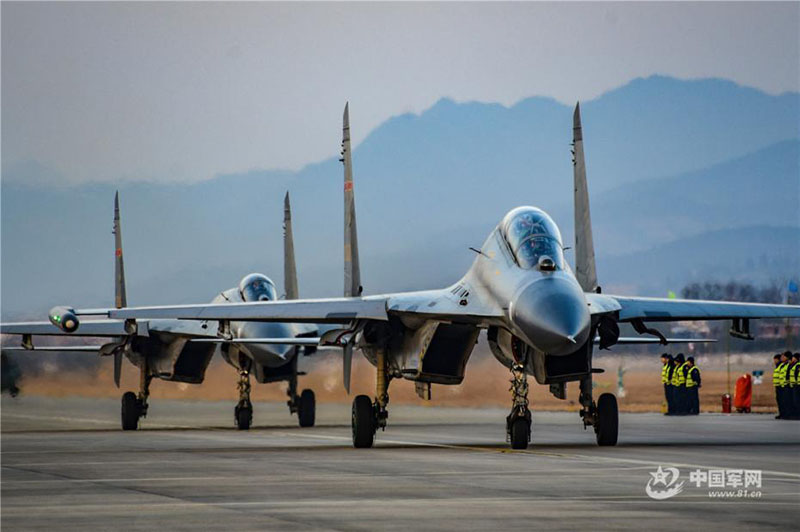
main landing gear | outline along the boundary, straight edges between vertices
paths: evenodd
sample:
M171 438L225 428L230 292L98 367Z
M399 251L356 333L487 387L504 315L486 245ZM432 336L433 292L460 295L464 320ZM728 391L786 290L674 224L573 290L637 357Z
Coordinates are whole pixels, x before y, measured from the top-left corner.
M297 413L299 426L302 427L313 427L315 423L315 395L313 391L309 389L304 389L298 396L297 391L297 371L295 371L293 376L289 381L289 386L287 392L290 400L286 402L292 414Z
M149 374L146 358L144 359L140 370L140 390L138 396L133 392L129 391L123 394L121 401L121 421L123 430L135 430L138 428L139 418L146 417L148 406L149 388L152 378Z
M616 397L610 393L604 393L600 395L596 404L592 399L592 379L588 378L580 381L580 401L583 407L580 413L585 428L590 425L594 427L597 443L601 446L613 446L617 444L618 436L618 407Z
M506 425L507 441L511 443L512 449L526 449L531 439L531 432L532 420L531 413L529 408L527 375L524 370L524 366L515 364L511 369L512 373L511 387L512 397L512 409L506 420Z
M358 448L369 448L373 446L376 432L378 428L385 429L388 418L387 406L389 401L388 390L390 378L387 374L385 356L384 351L380 350L377 355L376 399L374 403L367 395L356 396L352 405L352 416L351 420L353 447Z
M249 371L241 370L239 374L238 388L239 392L239 400L235 408L235 421L236 425L239 430L248 430L252 423L253 407L250 398L250 394L251 388Z

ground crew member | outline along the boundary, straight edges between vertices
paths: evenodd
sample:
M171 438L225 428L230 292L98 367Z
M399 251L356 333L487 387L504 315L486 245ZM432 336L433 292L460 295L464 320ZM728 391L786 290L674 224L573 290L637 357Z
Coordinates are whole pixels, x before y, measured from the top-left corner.
M693 357L687 357L685 382L687 395L687 411L689 415L699 415L699 388L701 385L701 378L699 369L695 364Z
M787 402L790 406L789 417L793 419L800 419L800 353L795 352L791 357L787 372L786 378L788 385Z
M789 415L786 411L785 390L786 369L787 367L785 353L775 355L774 358L775 367L773 371L773 385L775 389L778 412L776 419L783 419Z
M674 363L671 355L667 353L663 353L661 356L662 368L661 375L661 379L664 389L667 406L667 411L665 415L673 415L674 411L674 406L673 393L671 381L674 368Z
M685 415L687 411L686 406L686 390L685 383L686 379L684 371L685 367L684 354L680 352L675 358L675 366L672 377L671 382L673 389L674 415Z

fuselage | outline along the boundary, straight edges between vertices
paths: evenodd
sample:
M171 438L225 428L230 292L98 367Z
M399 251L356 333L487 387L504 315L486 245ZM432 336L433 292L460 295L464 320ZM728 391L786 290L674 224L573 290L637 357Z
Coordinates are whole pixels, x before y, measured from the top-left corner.
M465 279L480 286L506 313L506 325L511 333L530 346L548 355L557 356L573 352L588 340L591 327L590 313L584 293L564 258L561 237L556 225L544 211L533 207L520 207L509 212L489 236Z
M292 361L297 352L297 348L291 345L275 344L237 344L233 357L223 349L223 356L228 362L237 367L241 366L240 361L232 359L242 354L250 359L253 363L270 368L280 367ZM264 301L275 300L276 291L272 282L269 278L260 274L251 274L242 279L238 287L225 290L215 297L212 303L239 303L249 301ZM232 339L274 338L294 338L304 333L308 327L299 324L285 323L244 321L240 322L232 321L229 326Z

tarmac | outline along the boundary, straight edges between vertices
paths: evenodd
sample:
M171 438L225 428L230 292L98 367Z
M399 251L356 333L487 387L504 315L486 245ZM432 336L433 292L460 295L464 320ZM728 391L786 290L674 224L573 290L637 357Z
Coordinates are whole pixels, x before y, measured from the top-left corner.
M618 446L598 448L592 430L584 430L576 412L534 412L533 442L527 451L511 451L504 440L505 410L403 406L390 407L389 428L378 434L375 449L352 449L347 404L318 405L317 426L301 430L283 403L256 403L253 430L237 431L233 425L233 403L155 400L137 432L119 430L119 402L113 399L2 397L0 448L2 461L0 526L5 530L470 530L575 529L660 530L796 529L800 520L800 421L776 421L772 415L702 415L698 417L666 417L656 414L621 414ZM682 489L669 499L655 501L645 490L660 468L678 468ZM727 470L724 498L711 497L711 487L690 482L691 471ZM737 470L761 471L760 485L734 488Z

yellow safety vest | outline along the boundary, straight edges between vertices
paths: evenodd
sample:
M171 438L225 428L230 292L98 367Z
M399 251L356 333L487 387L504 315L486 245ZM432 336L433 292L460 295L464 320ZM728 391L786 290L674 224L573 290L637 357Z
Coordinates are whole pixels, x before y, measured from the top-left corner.
M670 362L662 365L661 380L662 384L670 384L669 373Z
M776 383L775 386L781 387L785 387L787 384L787 375L788 363L782 363L777 366L775 374L776 373L777 375L774 374L773 378Z
M675 386L683 386L685 383L685 377L683 373L683 369L686 364L685 362L675 367L672 378L671 384Z
M800 384L798 381L798 371L800 368L800 363L796 363L788 367L787 372L787 377L789 387L794 387Z
M696 385L698 384L693 378L693 372L697 371L698 377L699 375L699 370L697 366L692 366L694 367L689 368L686 378L686 388L698 386Z

